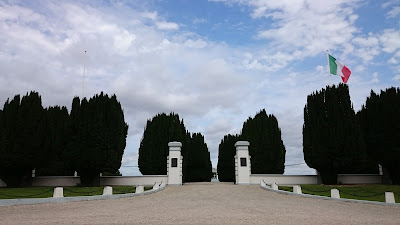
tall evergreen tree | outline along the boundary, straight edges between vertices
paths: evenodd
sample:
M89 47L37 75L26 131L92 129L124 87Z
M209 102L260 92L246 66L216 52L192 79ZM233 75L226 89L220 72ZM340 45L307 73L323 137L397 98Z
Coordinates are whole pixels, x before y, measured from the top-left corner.
M367 98L366 103L357 114L360 119L362 128L366 143L368 155L377 163L381 164L389 173L389 176L393 184L400 184L400 105L400 89L392 87L382 91L379 96L371 90L371 95Z
M183 161L182 165L184 182L195 181L208 181L211 179L212 173L211 163L207 146L204 142L204 137L200 134L195 134L191 138L191 134L185 129L184 122L179 119L179 115L172 113L168 115L163 113L157 115L147 122L140 145L139 152L139 158L138 163L140 172L144 175L148 175L167 174L167 157L169 153L168 143L174 141L178 141L182 143L181 155L183 156Z
M190 150L187 152L185 161L187 161L187 166L185 176L185 182L192 182L211 181L212 175L212 167L210 159L210 154L207 146L204 140L204 136L200 133L193 133L190 144Z
M286 152L285 147L281 138L281 131L278 125L277 119L272 115L268 115L264 109L253 118L249 118L243 125L241 138L250 142L249 151L251 158L251 172L254 174L283 174L284 170L285 156Z
M234 158L236 154L235 143L240 140L240 136L238 135L231 135L229 134L224 136L224 137L219 145L218 163L217 168L218 177L219 181L224 182L235 182L235 160Z
M0 152L0 178L10 186L23 186L28 185L32 182L31 175L32 169L41 165L43 161L42 159L44 155L42 144L45 136L43 122L43 117L44 113L41 101L41 98L38 93L32 91L21 98L17 94L12 101L7 100L4 105L1 122L0 133L1 137Z
M337 86L328 86L320 91L312 94L308 96L304 112L303 139L303 145L304 159L309 167L317 169L321 175L322 180L324 184L337 184L337 173L361 173L369 170L376 171L377 167L371 169L365 150L365 146L360 127L351 104L348 86L344 84L340 84Z
M36 176L44 176L57 175L61 176L72 175L74 171L71 167L68 167L67 159L64 155L66 148L70 141L71 132L70 131L70 123L68 111L65 106L62 107L56 106L45 109L45 115L44 119L45 133L46 133L43 146L42 147L44 152L46 152L44 160L47 163L36 169Z
M77 170L81 178L82 185L99 185L99 172L109 172L114 173L120 168L122 158L126 144L126 139L128 131L128 126L125 122L122 108L115 95L110 97L101 93L100 95L96 95L87 101L85 97L82 101L77 97L73 100L71 112L71 141L65 156L70 159L71 166Z
M183 123L179 118L179 115L172 113L168 115L164 113L157 115L147 122L140 145L138 164L140 172L144 175L154 175L167 174L167 157L169 153L168 143L174 141L178 141L182 143L182 150L181 154L185 157L187 145L190 143L190 135L188 139L187 136L186 129Z

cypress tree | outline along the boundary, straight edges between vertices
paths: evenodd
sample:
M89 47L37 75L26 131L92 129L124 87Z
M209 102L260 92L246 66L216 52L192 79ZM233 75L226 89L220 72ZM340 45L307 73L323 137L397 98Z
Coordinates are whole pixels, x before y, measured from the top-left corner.
M367 147L367 152L371 159L373 159L375 163L381 164L386 171L388 171L390 178L393 184L400 184L400 102L400 89L392 87L383 91L378 95L371 90L370 97L367 98L366 103L357 114L357 115L360 120Z
M21 98L17 94L12 101L7 100L4 106L0 131L2 144L0 144L0 163L1 167L0 172L1 179L9 186L23 186L30 185L32 181L31 176L31 171L42 164L44 155L41 147L44 139L43 110L41 98L37 92L32 91Z
M219 181L224 182L235 182L235 160L234 158L236 154L236 150L234 146L236 142L240 140L240 136L238 135L231 135L229 134L224 136L224 137L219 145L218 163L217 167L218 177Z
M281 132L276 118L272 115L268 115L264 109L253 118L249 118L243 125L241 138L250 142L249 151L251 158L251 172L254 174L283 174L284 170L285 156L286 152L285 147L281 138Z
M128 130L128 126L125 122L122 108L115 95L109 97L101 92L101 94L93 96L88 102L85 97L81 102L78 97L74 98L71 111L71 131L72 133L71 140L66 157L70 158L71 166L77 171L81 178L81 184L86 185L99 185L99 173L104 172L109 172L114 173L120 168L122 158L126 144L126 139Z
M204 142L204 138L200 133L191 135L185 128L183 120L180 120L178 114L171 113L168 115L164 113L157 115L147 122L140 145L139 152L139 158L138 163L140 172L144 175L152 175L167 174L167 157L169 153L168 142L177 141L182 143L181 155L183 156L182 170L183 170L183 182L198 181L211 181L212 173L211 163L207 146Z
M185 177L185 182L192 182L211 181L212 175L212 168L210 158L210 154L207 146L204 141L204 136L200 133L194 133L191 138L190 149L186 155L186 159L184 158L185 161L187 161L187 165Z
M348 86L344 84L340 84L337 86L328 87L308 96L304 112L303 139L303 145L304 159L309 167L317 169L321 175L322 180L324 184L337 184L337 173L367 173L377 170L377 166L370 164L366 155L365 146L359 123L355 116L354 110L351 104Z
M71 137L68 109L64 106L62 107L56 106L45 109L44 125L45 123L45 133L46 133L43 146L42 148L45 153L45 160L46 164L36 169L36 176L48 176L55 175L62 176L73 175L73 169L68 167L67 159L64 155L66 148L70 141L70 135Z
M179 118L179 115L172 113L168 115L163 113L157 115L147 122L139 148L139 155L138 164L140 172L144 175L160 175L167 174L167 157L169 153L168 143L174 141L178 141L183 144L181 154L185 157L187 145L189 144L186 129L183 123Z

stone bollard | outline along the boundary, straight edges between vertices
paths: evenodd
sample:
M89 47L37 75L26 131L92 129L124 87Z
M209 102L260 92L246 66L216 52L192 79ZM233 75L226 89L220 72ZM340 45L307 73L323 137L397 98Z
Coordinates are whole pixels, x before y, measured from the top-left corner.
M53 198L64 197L63 194L63 187L55 187L54 190L53 194Z
M103 190L103 195L113 195L113 188L110 186L105 186Z
M393 192L385 192L385 202L388 203L395 203L395 199L394 194Z
M140 185L139 184L136 188L135 194L136 193L140 193L144 192L144 186Z
M260 183L261 187L266 187L267 186L264 181L265 180L260 180Z
M278 185L276 183L272 183L271 186L272 189L274 190L278 190Z
M339 199L340 198L340 194L338 189L331 189L331 198L335 198Z
M159 185L157 181L153 186L153 190L158 190L159 189Z
M166 184L165 182L161 182L160 186L158 187L163 188L167 185Z
M293 187L293 193L300 194L302 194L301 186L297 185L296 185L294 186Z

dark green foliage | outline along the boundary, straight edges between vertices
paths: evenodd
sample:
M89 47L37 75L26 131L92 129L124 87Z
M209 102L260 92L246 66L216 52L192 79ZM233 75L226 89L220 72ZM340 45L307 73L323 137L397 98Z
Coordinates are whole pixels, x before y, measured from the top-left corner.
M264 108L252 118L249 118L243 125L241 135L226 135L219 145L218 172L219 181L224 181L231 182L235 180L234 156L237 154L234 145L237 141L241 140L250 141L249 152L251 159L251 170L252 174L283 174L284 170L285 156L286 152L285 147L281 138L281 132L276 118L272 115L268 115Z
M140 172L144 175L167 175L167 157L169 153L168 142L177 141L183 143L181 155L185 155L187 146L190 141L190 137L187 137L186 129L183 123L179 118L179 115L172 113L168 115L164 113L155 116L152 120L148 120L143 135L140 145L138 164Z
M10 186L23 186L31 184L31 170L41 165L43 161L41 160L44 155L42 145L45 137L43 122L44 112L41 101L41 98L37 92L31 92L20 99L20 95L16 95L12 101L7 100L4 106L0 126L0 168L0 178Z
M368 155L377 163L381 164L389 173L389 176L393 184L400 184L400 105L400 89L392 87L383 91L378 95L372 91L370 97L368 97L366 103L358 113L357 115L360 119L362 128L366 143Z
M109 97L102 93L93 97L88 102L85 97L81 102L77 96L73 101L71 112L71 140L68 146L68 150L65 154L71 164L70 166L76 170L80 176L82 185L99 185L99 172L109 172L113 173L120 169L122 157L126 144L126 139L128 130L128 126L124 120L124 115L120 104L117 100L115 95Z
M191 150L187 151L186 158L187 164L185 176L185 182L192 182L211 181L212 175L212 167L210 159L210 154L207 146L201 133L193 133L190 144L190 149ZM185 161L185 156L184 159Z
M54 106L56 107L50 107L45 110L44 124L45 128L45 137L42 149L45 153L44 159L41 159L47 163L36 169L36 176L49 176L47 175L71 176L75 171L70 167L68 167L67 160L65 155L66 147L70 141L71 134L70 129L69 115L66 107Z
M219 145L218 163L217 168L218 177L219 181L224 182L235 182L235 168L234 164L235 160L234 158L236 154L235 143L240 140L240 136L238 135L232 135L228 134L230 135L225 135L220 144Z
M249 151L251 158L251 170L252 174L283 174L284 170L285 156L286 152L285 147L281 138L281 132L276 118L272 115L267 115L265 109L257 114L254 118L249 118L243 125L241 139L246 140L250 142Z
M337 86L328 86L320 91L312 94L308 96L306 105L304 109L303 142L303 149L305 161L309 167L317 169L321 175L322 180L324 184L337 184L337 175L340 173L371 173L377 171L377 166L369 161L365 150L365 146L360 127L351 104L348 86L344 84L340 84Z
M181 153L183 157L183 181L211 181L212 171L209 153L207 147L204 142L204 137L200 134L194 134L193 139L187 130L177 114L171 113L168 115L164 113L157 115L147 122L140 145L139 152L139 157L138 164L140 172L144 175L154 175L167 174L167 157L169 153L168 142L177 141L182 143Z

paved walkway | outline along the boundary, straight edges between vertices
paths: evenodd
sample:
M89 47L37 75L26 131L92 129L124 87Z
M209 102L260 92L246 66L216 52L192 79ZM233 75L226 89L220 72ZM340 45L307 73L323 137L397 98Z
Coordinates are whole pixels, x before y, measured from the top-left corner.
M34 205L4 206L0 208L0 224L247 224L375 224L400 224L400 207L386 206L347 202L342 202L298 197L285 195L261 189L259 186L240 186L224 183L199 183L173 187L169 186L163 191L150 195L116 199L63 203L53 203Z

